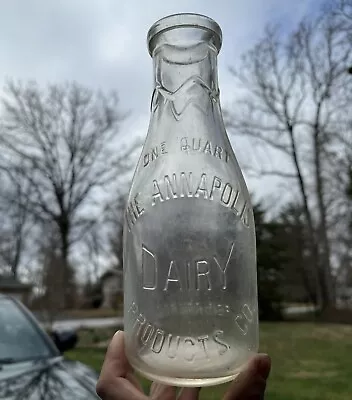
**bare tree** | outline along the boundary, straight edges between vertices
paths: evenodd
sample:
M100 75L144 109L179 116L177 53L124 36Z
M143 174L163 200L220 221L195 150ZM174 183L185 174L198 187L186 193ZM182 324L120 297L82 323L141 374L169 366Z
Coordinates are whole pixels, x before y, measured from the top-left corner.
M35 83L22 84L11 81L6 84L3 100L2 128L0 134L0 148L3 156L2 168L10 172L16 181L25 187L30 187L31 191L26 199L27 206L33 218L45 225L54 226L58 233L60 254L63 268L69 270L69 260L72 248L77 242L81 242L96 222L97 215L100 209L100 200L105 190L114 182L128 172L131 166L130 155L136 147L136 142L123 147L119 128L124 116L119 111L119 102L116 92L105 94L87 89L75 83L60 85L49 85L44 91ZM13 200L16 204L21 205L17 198Z
M342 24L341 28L348 34L348 39L352 41L352 0L336 0L328 2L324 5L324 11L330 14L334 17L338 19Z
M95 225L90 231L86 238L83 249L84 258L88 260L85 280L89 283L96 283L102 275L102 268L122 269L123 265L123 219L125 204L127 196L128 182L126 181L123 187L120 184L120 190L118 195L108 200L101 213L101 218L97 220Z
M274 164L270 167L258 166L260 175L276 176L297 185L300 201L302 205L308 232L309 245L312 253L312 265L316 273L319 304L323 310L334 303L334 287L332 273L332 246L336 220L335 210L341 195L341 182L335 177L341 166L341 147L352 133L348 128L348 115L351 105L352 77L346 73L352 62L352 51L351 43L345 29L345 23L330 13L315 18L305 19L299 24L298 28L286 37L282 36L278 28L267 27L264 37L255 47L244 55L241 64L237 69L230 69L240 88L239 99L231 111L225 114L229 129L234 135L241 135L249 139L252 145L257 145L271 152L271 159L279 159L280 163Z
M54 235L41 247L39 260L41 269L40 274L40 285L43 293L41 301L41 310L44 311L47 321L51 327L59 314L67 307L73 307L75 304L75 295L76 295L73 270L66 265L60 253L57 248Z
M302 295L302 291L309 302L315 304L317 295L316 290L317 289L315 272L310 266L312 265L311 252L307 245L309 241L306 222L304 216L304 212L301 206L294 203L289 203L281 209L277 220L282 227L281 240L285 244L287 255L287 259L282 268L283 288L288 289L285 285L295 284L294 289L297 293L288 294L293 297Z
M4 269L12 273L17 278L19 267L21 263L29 241L30 233L33 229L33 222L30 217L30 213L28 207L28 198L30 195L31 188L24 186L16 180L9 170L4 170L0 175L2 178L1 185L2 189L0 195L0 261ZM16 202L12 201L16 198Z
M122 194L117 200L107 207L107 214L106 222L109 228L108 237L109 245L109 249L112 256L113 256L112 263L113 268L117 268L122 269L123 267L123 217L126 199L127 195Z

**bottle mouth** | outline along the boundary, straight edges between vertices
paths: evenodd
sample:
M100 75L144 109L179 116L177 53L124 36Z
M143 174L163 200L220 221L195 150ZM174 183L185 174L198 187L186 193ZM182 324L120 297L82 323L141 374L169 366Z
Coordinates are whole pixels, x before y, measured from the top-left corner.
M222 44L222 32L220 26L212 19L204 15L192 13L180 13L167 16L155 22L148 31L147 39L148 49L151 56L153 55L157 43L157 39L160 35L164 34L165 37L167 33L176 29L189 28L184 30L184 35L178 35L178 38L173 37L165 40L170 44L174 41L176 46L187 47L187 40L191 46L196 40L201 41L207 41L212 42L218 53ZM191 30L203 31L203 37L201 38L190 33Z

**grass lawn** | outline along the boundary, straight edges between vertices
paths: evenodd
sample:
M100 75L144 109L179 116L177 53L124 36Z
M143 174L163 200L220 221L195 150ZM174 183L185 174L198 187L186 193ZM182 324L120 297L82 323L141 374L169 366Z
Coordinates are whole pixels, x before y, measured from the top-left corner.
M273 365L272 370L268 384L266 400L350 400L352 396L352 326L305 323L261 323L261 351L266 352L271 356ZM93 344L111 337L113 330L104 330L100 334L96 331L88 331L82 332L80 344L76 349L67 353L68 358L80 360L99 371L105 352L106 347L94 348ZM206 400L219 400L226 389L226 385L202 389L200 398ZM149 383L143 379L143 385L147 390Z

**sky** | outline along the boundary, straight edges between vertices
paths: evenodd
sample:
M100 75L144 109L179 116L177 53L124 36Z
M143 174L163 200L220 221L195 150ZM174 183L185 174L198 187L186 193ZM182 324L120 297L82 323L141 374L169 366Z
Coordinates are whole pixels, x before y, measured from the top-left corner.
M230 105L236 94L236 88L229 72L229 66L236 66L242 53L249 49L260 38L267 23L280 23L287 32L305 15L317 11L322 4L322 0L232 0L179 0L175 1L157 0L144 1L140 0L119 1L115 0L33 0L29 1L17 0L1 0L0 8L0 88L7 78L26 80L35 80L42 85L67 81L74 81L94 89L117 90L121 101L121 111L130 111L130 116L123 125L124 134L128 137L145 137L148 128L150 99L153 88L153 76L152 61L147 49L146 38L148 30L155 21L169 14L181 12L194 12L207 15L215 20L221 26L223 34L223 44L218 59L220 95L223 108ZM274 192L275 182L266 182L247 177L249 189L264 199L266 194ZM231 141L236 152L242 150L235 139Z
M124 123L123 129L128 137L138 136L145 137L149 120L149 107L153 81L152 61L147 50L146 37L149 27L157 20L169 14L181 12L194 12L204 14L216 20L223 29L223 44L219 57L219 79L222 107L229 105L236 94L236 88L228 70L231 65L236 65L241 54L248 49L260 38L266 23L279 23L288 31L305 15L319 9L322 0L297 0L293 2L280 0L179 0L175 1L155 0L144 1L140 0L119 1L113 0L33 0L29 1L15 0L4 0L0 5L0 87L7 77L24 80L33 79L42 84L74 80L89 87L107 90L114 89L118 91L121 101L121 110L130 112L130 116ZM252 187L259 192L264 190L261 182L253 182Z

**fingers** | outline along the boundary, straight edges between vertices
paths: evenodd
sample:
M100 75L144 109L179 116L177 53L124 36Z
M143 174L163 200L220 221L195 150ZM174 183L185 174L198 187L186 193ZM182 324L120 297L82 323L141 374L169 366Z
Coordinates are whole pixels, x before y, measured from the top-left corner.
M150 397L154 400L175 400L176 395L176 391L175 387L169 386L164 385L164 384L153 382L151 386L150 393Z
M108 347L103 366L107 367L112 368L116 376L126 377L127 373L132 372L132 368L129 363L125 354L124 347L124 331L117 331L113 337Z
M147 400L148 398L131 383L132 382L125 378L131 378L133 371L125 355L124 346L124 334L120 331L115 334L108 348L96 388L97 393L100 398L104 400Z
M133 374L133 371L125 355L124 348L124 336L123 332L117 332L114 336L108 348L97 385L96 390L101 399L106 400L149 400L139 388L139 384ZM266 381L270 372L271 364L270 357L264 354L259 354L254 357L231 385L225 395L224 400L262 400L264 396ZM175 388L157 383L153 383L150 394L153 400L174 400L176 396ZM179 400L198 400L199 392L200 388L185 388L180 392Z
M126 379L134 385L139 391L143 392L143 390L139 380L135 375L134 372L128 372L126 376Z
M200 388L183 388L178 399L179 400L198 400L200 390L202 389Z
M176 400L176 388L174 387L168 386L154 382L153 383L150 390L150 397L154 400ZM198 400L199 396L200 388L182 388L177 400Z
M246 367L235 380L231 385L224 397L224 400L263 400L266 386L266 381L269 375L271 366L271 361L268 355L262 354L258 354L250 360Z

